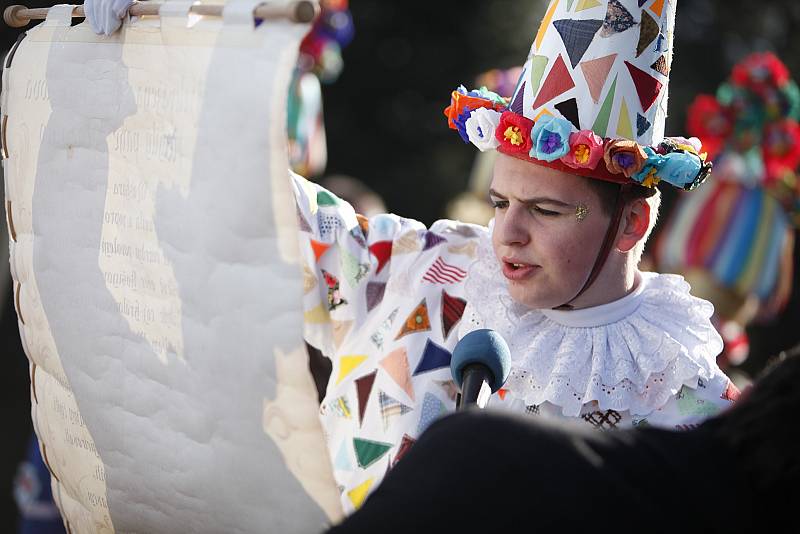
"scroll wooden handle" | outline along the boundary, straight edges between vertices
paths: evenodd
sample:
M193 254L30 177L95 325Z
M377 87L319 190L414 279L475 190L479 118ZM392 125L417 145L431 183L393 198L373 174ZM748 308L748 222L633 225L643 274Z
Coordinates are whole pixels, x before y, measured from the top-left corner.
M262 4L255 9L254 16L261 19L273 19L286 18L299 23L305 23L313 21L319 14L320 8L317 2L310 0L298 0L289 4L281 5ZM16 28L24 27L32 20L46 18L49 8L38 8L30 9L22 5L11 5L4 10L3 19L8 26ZM157 16L161 5L160 3L143 2L133 4L129 11L131 16ZM193 5L190 10L193 14L208 16L222 16L223 5ZM85 17L83 6L75 6L72 17Z

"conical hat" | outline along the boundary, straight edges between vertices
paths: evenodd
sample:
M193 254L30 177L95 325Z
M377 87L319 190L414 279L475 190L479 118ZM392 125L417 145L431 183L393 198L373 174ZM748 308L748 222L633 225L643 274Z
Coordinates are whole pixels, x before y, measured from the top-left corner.
M498 104L498 96L486 90L467 91L463 86L453 92L450 106L445 111L451 127L458 130L462 138L484 150L493 149L518 158L575 174L618 183L632 183L651 187L663 181L687 190L693 189L709 175L710 166L700 154L701 144L698 139L664 138L676 2L672 0L551 0L533 43L513 96L502 105Z

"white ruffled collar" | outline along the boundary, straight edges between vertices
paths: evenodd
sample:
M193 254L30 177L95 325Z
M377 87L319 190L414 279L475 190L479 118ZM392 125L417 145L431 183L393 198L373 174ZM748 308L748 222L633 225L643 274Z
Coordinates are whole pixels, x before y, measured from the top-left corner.
M470 268L465 287L468 304L459 331L459 338L478 328L490 328L501 334L509 344L512 357L512 371L505 387L513 397L522 399L526 405L538 405L547 402L560 406L565 416L578 416L584 404L596 400L601 410L629 411L633 415L646 415L661 407L685 385L695 388L700 378L707 381L720 372L715 361L722 348L722 340L710 321L713 310L711 303L690 295L688 285L681 276L644 273L637 289L620 300L597 307L573 311L533 310L515 303L511 298L487 234L481 234L477 260Z

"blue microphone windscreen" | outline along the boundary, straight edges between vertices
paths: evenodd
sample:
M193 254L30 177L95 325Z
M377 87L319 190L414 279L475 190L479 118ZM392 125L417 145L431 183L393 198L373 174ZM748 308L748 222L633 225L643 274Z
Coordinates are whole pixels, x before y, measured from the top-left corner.
M507 379L510 371L510 351L506 342L497 332L489 329L480 329L471 332L462 338L455 346L451 361L451 373L454 380L460 388L462 384L463 370L470 364L483 364L491 370L495 379L491 386L492 392L499 390Z

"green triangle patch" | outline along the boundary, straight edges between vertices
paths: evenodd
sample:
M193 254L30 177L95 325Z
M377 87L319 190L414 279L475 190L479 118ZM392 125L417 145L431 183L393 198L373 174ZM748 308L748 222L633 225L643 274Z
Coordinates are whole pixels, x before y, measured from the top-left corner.
M356 454L358 465L365 469L372 465L385 455L393 446L389 443L385 443L357 438L353 438L353 443Z
M547 56L535 55L531 59L531 91L533 95L536 95L540 86L546 68L549 62L549 58Z
M317 193L317 204L320 206L334 206L338 204L338 200L336 196L331 193L327 191L322 190Z
M592 130L598 135L602 137L606 137L609 122L614 101L617 80L616 76L592 127Z

